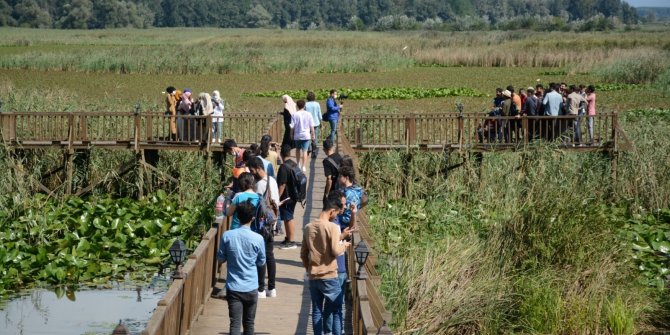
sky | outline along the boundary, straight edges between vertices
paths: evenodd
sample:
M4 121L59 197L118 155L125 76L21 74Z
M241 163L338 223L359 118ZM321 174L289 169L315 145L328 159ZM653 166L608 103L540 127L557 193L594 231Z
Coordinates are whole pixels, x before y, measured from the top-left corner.
M670 0L622 0L634 7L670 7Z

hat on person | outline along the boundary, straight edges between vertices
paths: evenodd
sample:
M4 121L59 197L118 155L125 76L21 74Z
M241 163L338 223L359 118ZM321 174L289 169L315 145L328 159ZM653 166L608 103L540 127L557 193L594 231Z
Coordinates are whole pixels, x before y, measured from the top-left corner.
M220 92L218 90L215 90L212 92L212 96L218 99L220 99Z
M502 93L502 95L506 97L511 98L511 92L508 90L504 90Z
M533 89L534 91L535 88L531 86L526 89L529 90Z
M170 86L166 88L166 92L171 94L172 93L177 90L176 89L176 88L172 86Z
M189 88L185 88L183 92L185 94L191 94L192 92Z

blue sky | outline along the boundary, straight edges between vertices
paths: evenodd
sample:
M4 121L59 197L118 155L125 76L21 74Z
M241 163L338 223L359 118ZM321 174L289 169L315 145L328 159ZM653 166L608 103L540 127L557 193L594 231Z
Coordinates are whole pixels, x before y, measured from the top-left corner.
M670 7L670 0L623 0L626 2L630 4L631 6L636 7Z

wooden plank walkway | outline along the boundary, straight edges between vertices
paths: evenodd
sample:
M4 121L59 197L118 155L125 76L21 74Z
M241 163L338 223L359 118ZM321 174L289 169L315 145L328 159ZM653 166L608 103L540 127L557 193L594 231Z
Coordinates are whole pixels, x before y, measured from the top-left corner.
M302 227L313 219L317 218L322 208L323 191L325 187L325 181L322 162L325 157L323 150L319 150L319 156L315 159L310 159L309 168L307 172L308 184L308 196L305 208L299 205L296 206L295 216L296 240L299 245L298 249L286 250L280 250L277 246L284 239L283 235L275 237L275 247L274 251L277 264L276 286L277 294L276 298L259 299L255 322L255 333L284 335L291 334L313 334L311 324L311 304L308 284L304 279L305 271L300 260L300 244L302 240ZM227 302L222 299L210 298L205 305L203 312L190 330L190 335L212 335L229 334L229 323ZM220 282L216 287L223 288L226 283ZM226 276L224 270L222 276Z

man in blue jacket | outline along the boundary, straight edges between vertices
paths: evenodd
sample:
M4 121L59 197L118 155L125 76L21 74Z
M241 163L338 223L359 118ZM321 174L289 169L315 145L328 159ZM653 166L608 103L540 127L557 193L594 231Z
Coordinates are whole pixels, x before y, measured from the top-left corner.
M327 110L325 115L323 116L323 120L327 120L330 125L330 134L327 138L335 142L335 139L340 113L342 109L342 104L338 104L336 100L338 96L338 92L334 89L332 89L326 103Z
M227 262L226 288L230 322L230 335L239 335L241 326L243 325L245 335L253 335L258 295L258 278L257 267L265 265L266 259L264 241L260 234L251 231L250 226L255 214L256 207L249 202L243 202L236 207L236 212L242 225L237 229L226 231L221 238L220 248L217 255L219 262Z

